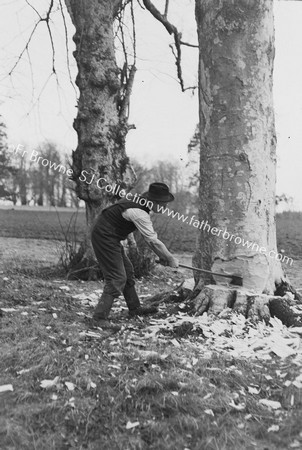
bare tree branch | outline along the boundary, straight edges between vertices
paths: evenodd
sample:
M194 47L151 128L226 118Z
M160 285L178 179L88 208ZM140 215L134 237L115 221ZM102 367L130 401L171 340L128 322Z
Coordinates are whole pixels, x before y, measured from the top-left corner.
M123 21L124 17L124 13L125 9L123 9L122 11L121 9L119 16L118 15L119 27L121 39L119 39L121 43L124 55L126 67L125 76L127 80L127 69L129 66L128 61L128 57L125 39L124 30L124 25Z
M163 25L167 30L169 34L176 34L176 35L180 34L175 26L170 23L160 12L153 4L150 0L143 0L143 3L148 11L160 22L163 24Z
M60 9L63 21L65 37L66 53L67 66L69 79L72 86L75 92L77 98L77 93L76 88L73 82L70 69L69 51L68 38L68 33L66 19L64 12L63 6L61 0L59 0Z
M138 5L142 8L141 9L145 10L146 8L142 5L140 0L137 0Z
M33 30L32 30L25 46L19 55L17 60L15 64L14 64L12 68L9 72L8 75L11 76L11 75L19 63L22 58L24 54L28 49L29 45L31 41L35 31L37 27L41 21L40 19L34 26Z
M181 69L181 57L180 48L179 46L179 53L175 53L175 51L172 45L170 45L171 50L175 58L176 62L178 79L180 80L180 76L182 76ZM187 90L194 90L198 87L197 86L187 87L185 88L183 84L180 82L183 93L184 92Z
M51 25L52 23L52 14L54 11L54 0L49 0L48 8L43 17L36 8L31 4L29 0L25 0L29 7L38 15L39 19L34 25L25 45L18 57L12 68L4 78L9 77L12 83L13 81L11 76L26 52L29 63L32 86L31 107L29 111L25 114L28 116L35 106L39 104L40 99L52 76L55 75L56 80L60 109L60 113L62 108L61 101L61 96L60 91L62 91L56 69L56 57L55 44ZM47 78L45 82L37 96L35 96L34 87L34 83L31 59L29 49L34 35L38 26L42 21L46 23L48 33L52 52L52 69L50 74ZM71 78L69 63L67 27L61 0L59 0L59 3L62 15L65 33L68 69L70 80L77 96L76 90Z
M135 22L133 0L125 0L116 17L118 23L116 35L115 35L121 44L122 49L124 56L124 65L120 72L120 90L118 106L119 116L120 120L126 122L129 116L129 112L130 98L133 86L136 69L135 65L136 61L136 37ZM129 61L129 55L127 45L127 41L124 30L126 26L124 22L125 10L126 6L130 3L130 11L132 26L132 43L133 47L132 64Z
M177 75L181 88L183 92L187 89L193 89L184 87L184 82L182 74L181 59L181 45L186 45L192 47L196 47L192 44L183 43L181 39L182 35L175 26L168 21L166 14L168 12L169 0L166 0L165 13L161 14L160 12L154 5L150 0L143 0L143 3L147 10L165 27L169 34L174 36L174 44L176 49L176 53L171 45L170 46L176 61L175 62L177 69Z
M29 115L34 108L36 104L38 104L39 101L45 89L53 74L54 73L51 73L46 80L40 91L40 92L35 101L32 105L31 109L26 113L26 116L30 116ZM40 114L39 115L40 117Z
M57 74L56 73L54 65L55 54L54 50L54 46L52 34L49 23L50 19L50 15L53 7L54 1L55 0L50 0L50 5L45 17L42 17L35 7L28 2L28 0L26 0L26 3L36 12L39 17L39 20L35 24L23 49L19 55L16 62L11 69L8 74L10 77L19 63L23 56L26 51L28 51L29 46L36 29L41 22L46 22L50 38L52 50L53 52L53 73Z
M36 8L31 4L29 0L25 0L28 5L32 8L34 12L38 15L39 19L35 24L24 47L18 57L15 63L10 71L9 71L7 76L11 76L15 69L18 65L22 58L25 52L27 53L29 62L31 69L31 64L29 48L31 42L34 34L38 26L41 22L45 22L47 29L49 37L52 54L52 69L50 74L35 101L34 101L34 92L32 95L32 101L33 105L31 109L37 104L40 98L52 75L55 75L58 92L60 107L61 109L61 100L60 91L61 87L59 81L58 74L57 74L55 61L56 57L55 45L51 25L51 14L53 13L54 5L54 0L49 0L49 5L47 11L43 17ZM74 90L77 98L77 92L71 76L70 68L69 53L68 38L67 25L63 7L62 0L58 0L59 2L59 8L58 8L61 12L65 34L65 39L67 58L67 65L69 77L70 82ZM33 80L32 68L31 70L32 84Z
M42 18L40 14L34 6L27 0L25 0L28 5L34 10L39 17L41 20Z
M129 74L125 88L125 90L121 104L119 112L119 116L123 121L123 119L127 119L129 114L129 108L130 98L133 86L135 73L137 69L136 69L135 65L132 65Z
M134 66L136 63L136 31L135 20L134 11L133 0L131 0L131 15L132 25L133 43L133 50Z
M164 16L167 20L169 5L169 0L166 0L165 7Z
M34 79L32 65L31 60L30 53L27 48L26 53L27 51L27 55L29 62L31 76L32 90L31 99L31 103L33 102L34 98L35 87L34 86Z
M125 7L133 0L115 0L115 5L113 5L113 17L116 18L121 12L121 11L125 9Z
M182 41L180 41L180 44L186 46L195 48L199 48L200 47L196 44L192 44Z
M75 19L73 13L72 7L71 0L64 0L64 2L66 6L68 12L71 18L73 24L75 23Z
M48 10L45 18L40 20L42 21L46 21L46 23L50 39L51 46L52 50L52 72L57 76L55 68L55 50L53 38L50 26L49 24L51 11L53 6L54 0L51 0L49 10Z

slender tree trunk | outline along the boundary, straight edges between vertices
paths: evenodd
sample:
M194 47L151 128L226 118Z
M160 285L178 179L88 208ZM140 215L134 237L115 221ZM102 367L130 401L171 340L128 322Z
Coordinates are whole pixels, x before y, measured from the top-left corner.
M43 192L41 189L40 191L37 202L38 206L43 206L44 202Z
M200 156L200 223L205 222L200 230L196 261L200 266L217 271L222 270L243 275L244 285L255 292L272 294L282 278L281 264L274 255L269 256L268 252L273 251L277 254L276 241L275 210L276 139L274 121L272 84L274 44L273 0L196 0L196 17L200 51L199 70L200 134L201 149ZM256 243L248 248L243 245L243 240ZM204 226L206 222L215 229Z
M61 207L65 207L67 206L66 197L67 190L66 187L66 182L64 178L62 177L60 177L61 191L61 193L58 192L58 196L59 206Z
M101 188L108 184L116 183L126 188L134 183L134 173L125 152L125 140L128 129L125 104L122 104L120 93L121 89L120 73L117 65L115 56L113 24L118 8L122 6L123 1L91 0L87 2L76 0L64 0L76 30L73 38L76 45L76 50L74 54L78 67L78 74L76 83L80 91L78 106L78 115L74 122L74 127L78 135L78 147L73 153L73 179L76 184L76 195L85 201L87 222L87 234L82 246L82 260L86 266L93 264L93 254L90 243L90 228L96 214L101 209L113 201L114 197Z
M28 180L27 171L24 159L20 158L19 162L19 166L17 174L17 180L19 192L21 203L21 205L25 205L27 204L28 186Z

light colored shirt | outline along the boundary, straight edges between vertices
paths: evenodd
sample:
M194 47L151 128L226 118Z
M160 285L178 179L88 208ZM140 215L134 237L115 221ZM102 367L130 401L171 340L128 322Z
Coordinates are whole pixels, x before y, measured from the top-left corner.
M145 211L141 209L137 208L130 208L125 210L122 214L123 218L134 223L139 232L143 235L147 242L154 241L158 240L157 234L154 230L152 222L149 214Z
M134 223L137 228L153 251L158 255L160 259L168 261L175 261L172 255L163 243L158 239L157 234L154 230L152 222L149 214L145 211L138 208L130 208L125 210L122 214L123 218Z

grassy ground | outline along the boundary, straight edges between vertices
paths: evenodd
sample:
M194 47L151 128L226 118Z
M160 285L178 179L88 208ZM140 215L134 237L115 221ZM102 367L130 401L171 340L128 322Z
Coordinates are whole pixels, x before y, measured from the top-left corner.
M85 213L81 210L78 214L73 211L40 211L16 210L10 209L0 210L0 237L16 237L65 240L65 236L80 241L85 231ZM155 226L159 235L172 251L182 251L193 252L195 248L196 237L197 233L195 228L175 219L164 216L155 216ZM284 254L292 258L302 258L302 213L290 212L285 212L277 215L276 223L277 227L277 232L278 250L284 250Z
M202 333L170 332L150 333L149 320L128 319L122 300L116 303L112 316L124 327L118 334L105 333L97 330L92 333L85 323L85 317L91 314L94 302L103 285L97 282L65 281L55 268L40 268L40 260L34 262L18 255L1 262L0 289L1 306L4 310L1 320L0 385L13 384L13 391L1 393L0 448L4 450L59 450L63 449L114 450L165 449L182 450L236 450L251 449L264 450L302 448L301 422L302 418L302 391L285 384L301 374L301 365L292 363L292 357L284 360L272 355L269 361L235 358L226 352L219 353L206 346L207 339ZM176 285L181 281L182 275L165 270L161 273L137 282L138 290L142 298ZM158 318L171 317L175 312L175 305L162 305ZM260 398L281 402L281 407L274 410L258 402ZM83 299L73 297L81 293Z

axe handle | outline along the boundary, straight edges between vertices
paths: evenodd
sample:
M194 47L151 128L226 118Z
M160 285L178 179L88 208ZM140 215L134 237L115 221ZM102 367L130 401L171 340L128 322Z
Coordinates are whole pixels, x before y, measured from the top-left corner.
M191 270L195 270L199 272L206 273L210 274L224 277L229 278L233 278L235 277L242 280L242 277L239 276L223 274L215 272L212 272L208 270L193 267L180 263L179 262L179 267L186 268Z

